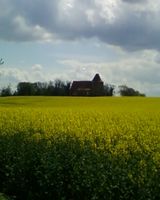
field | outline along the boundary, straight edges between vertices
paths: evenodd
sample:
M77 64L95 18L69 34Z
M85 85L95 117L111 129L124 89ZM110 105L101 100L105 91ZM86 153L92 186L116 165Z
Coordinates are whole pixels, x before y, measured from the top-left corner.
M64 200L71 199L90 199L94 200L99 199L105 199L109 200L116 199L136 199L140 200L153 199L160 199L160 98L140 98L134 97L130 98L110 97L87 98L65 97L13 97L9 98L0 98L0 193L7 195L9 199L28 200L60 199Z

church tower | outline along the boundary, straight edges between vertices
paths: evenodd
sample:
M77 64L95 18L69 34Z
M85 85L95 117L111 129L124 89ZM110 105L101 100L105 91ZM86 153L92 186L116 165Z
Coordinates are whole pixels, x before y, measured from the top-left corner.
M102 80L101 79L99 74L96 74L93 79L92 82L92 93L93 91L92 95L95 96L103 96L104 94L104 84Z

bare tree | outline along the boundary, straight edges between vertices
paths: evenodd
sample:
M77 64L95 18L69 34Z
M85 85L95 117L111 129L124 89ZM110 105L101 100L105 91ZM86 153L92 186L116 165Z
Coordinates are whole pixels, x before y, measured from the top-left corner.
M1 57L0 61L0 65L3 65L4 63L3 59Z

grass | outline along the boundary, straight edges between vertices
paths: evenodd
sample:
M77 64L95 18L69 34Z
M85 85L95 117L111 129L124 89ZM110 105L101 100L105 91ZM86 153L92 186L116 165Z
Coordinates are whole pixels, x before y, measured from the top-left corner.
M0 192L9 196L13 199L98 199L159 199L160 181L159 177L160 171L160 98L122 98L118 97L112 98L97 97L93 98L65 97L11 97L9 98L0 98Z

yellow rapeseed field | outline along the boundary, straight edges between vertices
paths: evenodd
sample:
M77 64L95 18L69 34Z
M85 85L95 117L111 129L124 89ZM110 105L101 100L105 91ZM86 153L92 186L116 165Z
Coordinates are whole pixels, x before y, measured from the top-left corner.
M4 193L12 199L105 199L160 199L160 112L160 98L146 98L96 97L92 98L82 97L12 97L10 98L0 98L0 193Z

